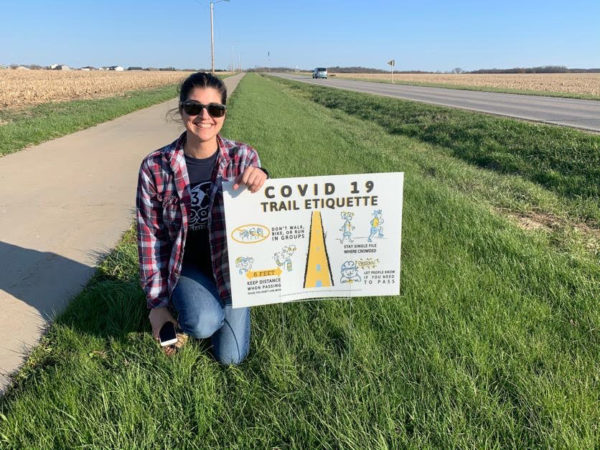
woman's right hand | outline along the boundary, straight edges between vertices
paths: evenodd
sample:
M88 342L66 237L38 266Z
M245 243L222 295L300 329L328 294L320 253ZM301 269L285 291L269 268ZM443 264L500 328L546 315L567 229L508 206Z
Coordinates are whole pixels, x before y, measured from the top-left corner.
M177 328L177 321L173 317L167 307L158 307L150 310L149 317L152 329L152 334L155 339L159 341L159 334L160 330L165 323L169 321L173 322Z

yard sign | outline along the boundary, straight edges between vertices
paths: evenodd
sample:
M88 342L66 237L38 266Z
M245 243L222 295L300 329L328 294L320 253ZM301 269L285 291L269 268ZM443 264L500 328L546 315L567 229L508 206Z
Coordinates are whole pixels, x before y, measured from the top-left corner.
M228 249L233 307L238 308L315 298L398 295L400 284L400 261L403 191L403 173L367 174L277 179L269 179L259 192L253 194L246 189L232 190L232 182L223 183Z

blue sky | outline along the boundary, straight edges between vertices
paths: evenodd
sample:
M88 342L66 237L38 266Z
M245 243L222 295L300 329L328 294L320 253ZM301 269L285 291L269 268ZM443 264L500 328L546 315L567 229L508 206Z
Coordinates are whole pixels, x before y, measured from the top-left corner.
M600 68L600 0L544 1L511 0L495 1L461 1L305 0L301 1L267 0L231 0L215 3L215 66L227 69L232 63L246 68L258 66L284 66L308 69L317 66L360 66L389 69L385 62L395 58L397 70L449 71L456 67L467 70L547 65L562 65L581 68ZM61 63L76 67L110 65L191 68L210 68L210 17L208 0L105 0L50 1L30 0L0 0L0 64L46 64Z

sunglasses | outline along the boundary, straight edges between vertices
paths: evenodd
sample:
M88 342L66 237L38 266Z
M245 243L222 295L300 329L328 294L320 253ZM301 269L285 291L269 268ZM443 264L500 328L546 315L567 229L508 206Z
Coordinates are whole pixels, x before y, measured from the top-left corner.
M206 109L208 113L211 117L217 118L224 117L226 110L226 106L222 104L216 103L210 103L206 105L195 101L190 100L186 100L180 104L183 110L187 115L193 116L201 114L203 109Z

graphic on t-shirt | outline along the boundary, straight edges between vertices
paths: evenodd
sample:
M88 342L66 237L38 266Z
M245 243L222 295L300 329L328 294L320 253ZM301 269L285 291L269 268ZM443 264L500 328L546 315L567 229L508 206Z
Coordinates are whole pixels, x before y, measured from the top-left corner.
M200 183L191 186L191 212L189 220L189 229L195 231L207 228L210 198L209 194L212 183L208 181L206 182Z

